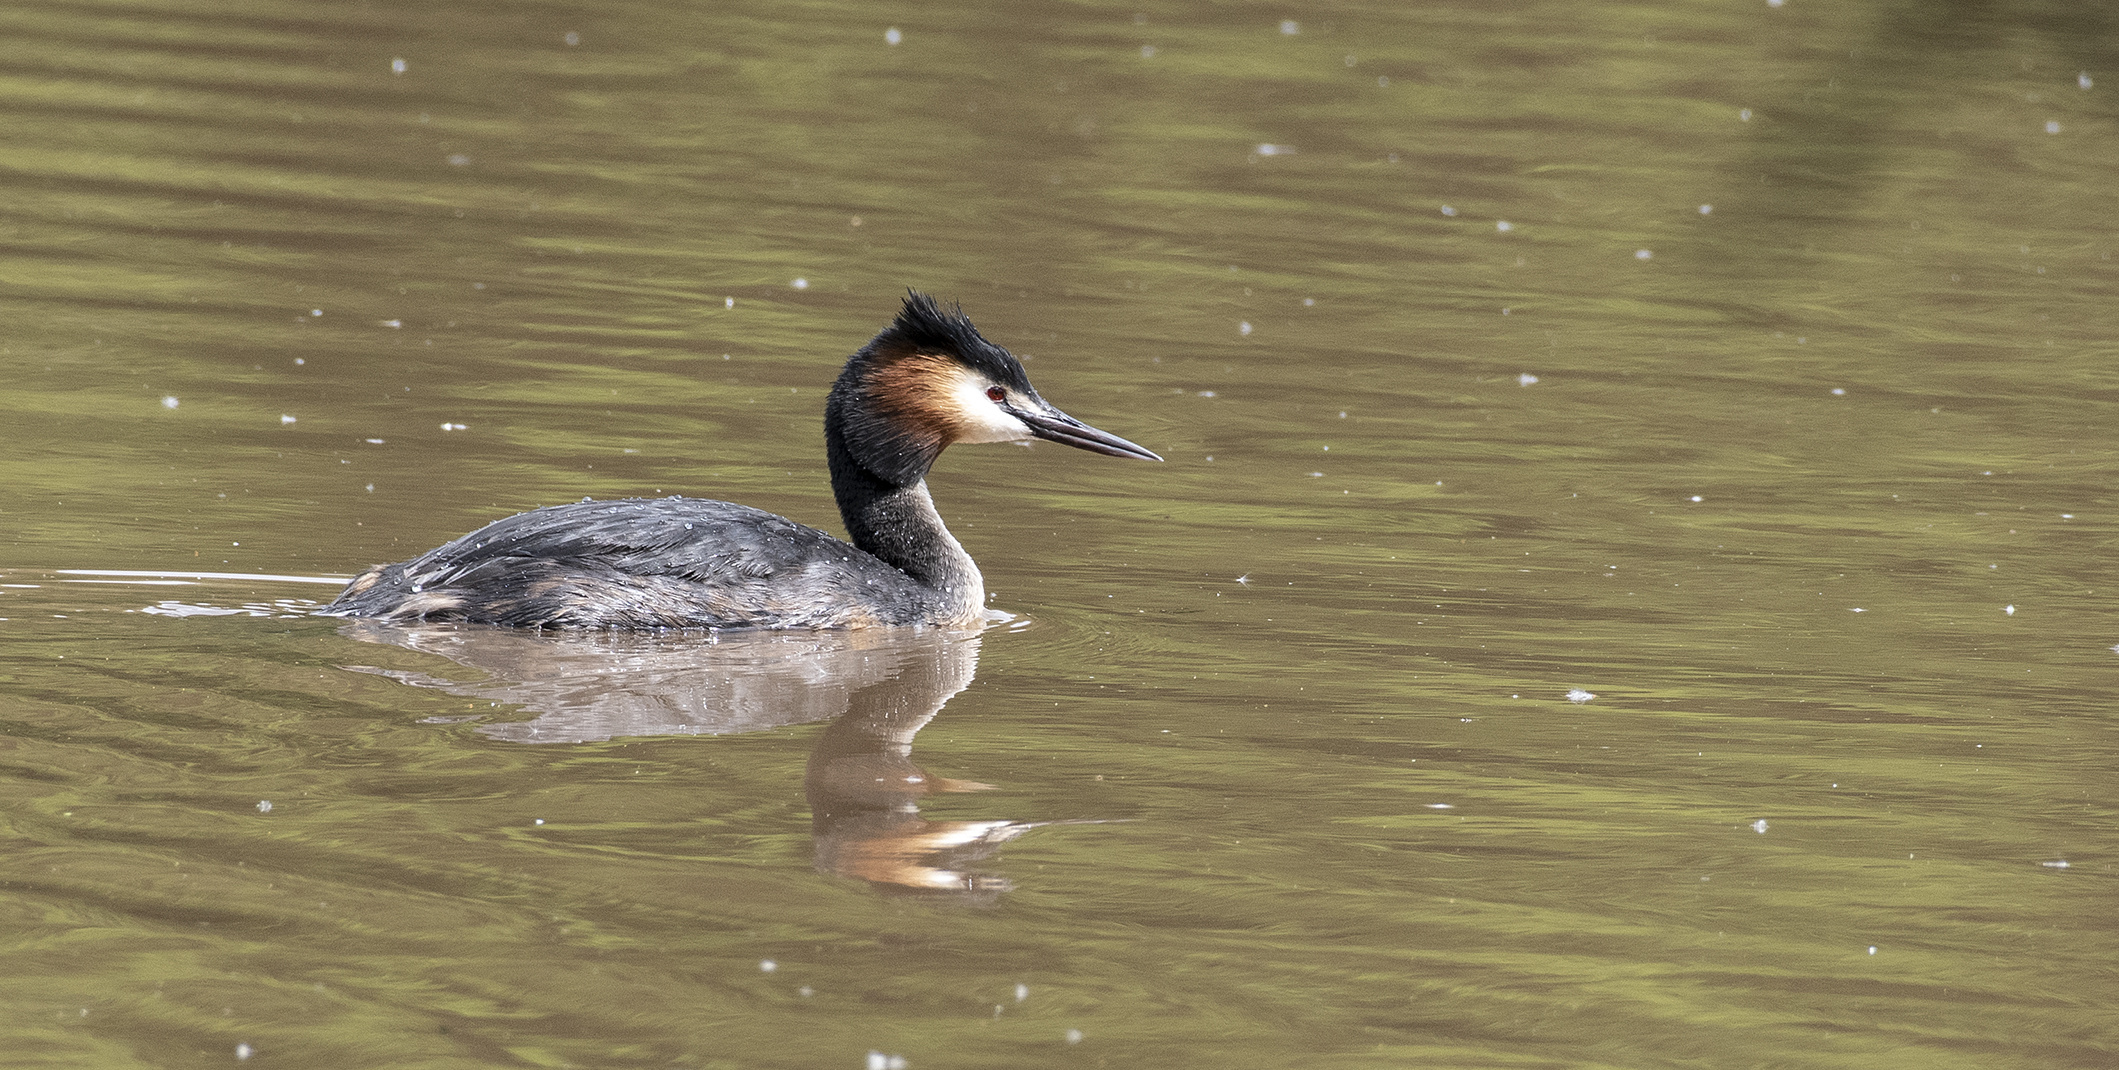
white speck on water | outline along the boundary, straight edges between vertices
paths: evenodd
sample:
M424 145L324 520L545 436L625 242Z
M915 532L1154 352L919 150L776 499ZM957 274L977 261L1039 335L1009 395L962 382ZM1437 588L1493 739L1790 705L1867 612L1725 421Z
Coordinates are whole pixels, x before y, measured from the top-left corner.
M314 317L320 317L324 314L322 309L312 309L310 314Z
M1739 117L1740 121L1747 122L1751 120L1753 116L1752 110L1748 108L1744 108L1739 110Z
M1572 688L1566 694L1566 699L1571 703L1580 704L1589 702L1598 696L1584 689L1578 688Z
M1217 396L1216 392L1211 390L1205 390L1197 392L1197 396L1204 398L1213 398Z
M1689 501L1696 503L1702 502L1705 499L1700 495L1694 495L1689 497Z
M1877 955L1878 948L1874 945L1870 945L1867 949L1867 953L1872 956Z
M1637 249L1634 253L1634 257L1639 260L1647 260L1652 259L1653 255L1652 250L1644 249Z
M1314 471L1308 474L1309 476L1314 478L1323 477L1324 473L1320 471Z
M2044 126L2045 132L2049 134L2057 134L2061 132L2062 126L2058 121L2047 121Z
M375 484L371 483L365 484L365 490L370 493L373 493L375 489Z
M235 1047L235 1056L238 1061L247 1061L254 1053L254 1049L246 1043L238 1043Z
M1247 321L1241 321L1238 328L1240 336L1249 336L1253 331L1253 327L1251 323Z
M1030 990L1027 984L1019 983L1014 986L1014 998L1016 1003L1021 1003L1027 1000Z
M1767 0L1767 6L1777 8L1784 5L1785 0Z
M256 805L257 811L261 813L268 813L272 811L274 805L268 800L260 800Z
M1315 303L1315 299L1310 297L1305 297L1302 301L1303 307L1314 307Z
M1845 396L1847 392L1845 388L1841 387L1831 388L1830 393L1835 396Z
M1064 1038L1065 1042L1069 1045L1079 1044L1082 1040L1084 1035L1082 1031L1078 1029L1069 1029L1065 1031Z
M441 430L445 432L467 430L468 424L449 422L445 422L440 425Z
M2059 516L2064 519L2074 519L2074 514L2070 513L2063 513Z
M164 396L161 400L162 407L173 410L177 408L180 403L178 398L174 396Z
M903 35L899 28L895 27L888 27L884 34L884 39L888 45L895 46L901 43L903 39Z
M2070 863L2063 859L2043 862L2039 864L2044 868L2065 869L2070 867Z
M1257 145L1254 151L1257 155L1264 156L1293 155L1296 151L1293 146L1269 143L1262 143Z
M765 973L771 973L777 971L777 962L773 959L760 960L759 969Z
M731 296L725 298L725 308L732 309L735 307L735 299Z
M793 280L790 285L797 290L806 290L810 284L806 278L798 277Z
M2085 90L2091 89L2094 83L2091 77L2085 71L2078 74L2077 84L2079 88Z
M401 75L407 72L408 66L406 60L399 58L393 58L390 62L390 68L393 74Z
M867 1055L865 1066L867 1070L906 1070L907 1062L903 1056L894 1054L888 1054L872 1050Z
M290 425L296 423L297 419L295 416L283 414L280 418L280 422L284 425Z
M1150 45L1142 45L1140 49L1140 54L1143 59L1153 58L1157 52L1156 46Z
M1425 808L1440 810L1454 809L1454 804L1442 803L1423 804Z
M1864 607L1852 607L1849 612L1858 613L1863 613L1867 611Z
M805 998L811 997L814 993L814 989L810 986L805 985L798 988L797 991L798 996Z
M1454 217L1458 214L1457 209L1450 205L1441 205L1440 210L1441 214L1447 217Z
M1295 20L1283 20L1280 24L1280 32L1284 35L1296 35L1301 32L1299 23Z
M1519 386L1526 387L1536 384L1540 381L1538 376L1527 372L1521 373L1515 378Z
M580 34L576 31L571 31L564 32L563 39L564 43L569 46L579 46L581 39Z
M1699 214L1703 215L1710 215L1714 207L1710 204L1703 204L1698 207Z
M533 824L537 826L541 826L545 824L545 819L541 818L533 819Z
M2003 611L2005 615L2012 616L2016 614L2016 607L2012 604L2003 606Z
M305 358L298 357L294 359L293 363L298 366L307 364Z
M467 166L471 161L470 157L465 154L458 153L449 155L445 160L449 165L458 167Z
M399 329L403 326L401 320L394 319L380 321L380 325L394 329Z
M1509 232L1514 229L1512 223L1505 220L1501 220L1496 222L1496 228L1498 232Z
M1761 834L1765 834L1768 830L1769 826L1767 820L1762 818L1754 821L1749 827L1756 833Z

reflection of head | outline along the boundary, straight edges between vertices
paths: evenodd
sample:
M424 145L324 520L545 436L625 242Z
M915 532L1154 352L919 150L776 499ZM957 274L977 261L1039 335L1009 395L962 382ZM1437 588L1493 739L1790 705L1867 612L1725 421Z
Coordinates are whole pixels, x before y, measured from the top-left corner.
M959 871L958 867L986 856L1025 827L1009 822L932 822L918 816L918 799L928 793L986 789L990 785L931 777L910 759L912 738L940 709L918 700L923 695L952 696L969 684L972 665L937 659L927 663L903 663L898 677L855 692L846 714L827 727L812 751L804 783L812 811L818 869L894 888L936 892L995 892L1007 887L998 879Z

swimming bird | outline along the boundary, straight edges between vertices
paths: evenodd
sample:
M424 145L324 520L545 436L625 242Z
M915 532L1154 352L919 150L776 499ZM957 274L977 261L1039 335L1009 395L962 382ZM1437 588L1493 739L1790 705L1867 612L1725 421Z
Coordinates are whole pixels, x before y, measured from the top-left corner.
M633 629L750 627L804 629L918 624L967 625L983 619L985 596L980 569L942 523L924 477L949 444L1047 440L1106 455L1161 461L1154 452L1072 418L1038 396L1018 358L984 338L962 312L910 291L894 321L848 359L826 401L824 427L829 476L849 541L744 504L689 498L593 500L542 508L500 520L410 560L361 572L323 613L362 618L467 622L517 626Z

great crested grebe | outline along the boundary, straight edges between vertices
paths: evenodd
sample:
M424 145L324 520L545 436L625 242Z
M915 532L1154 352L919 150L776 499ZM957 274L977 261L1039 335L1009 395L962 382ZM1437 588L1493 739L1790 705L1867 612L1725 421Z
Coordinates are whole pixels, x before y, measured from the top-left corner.
M923 478L947 445L1044 439L1099 453L1160 461L1155 452L1077 421L1041 399L1015 356L984 339L964 314L913 291L893 323L851 356L828 395L824 425L830 480L851 543L762 510L726 502L678 497L581 502L543 508L502 519L406 562L372 567L356 577L324 613L353 617L584 628L833 628L907 624L971 624L983 617L982 574L939 517Z

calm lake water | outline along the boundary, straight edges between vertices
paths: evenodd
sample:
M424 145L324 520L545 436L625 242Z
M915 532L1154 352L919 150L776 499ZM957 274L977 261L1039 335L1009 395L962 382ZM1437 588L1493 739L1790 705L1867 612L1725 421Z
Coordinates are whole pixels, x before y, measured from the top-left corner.
M19 0L0 17L0 865L0 1047L18 1067L1560 1067L2053 1068L2119 1062L2119 718L2119 262L2119 14L2059 1L986 5ZM673 492L741 501L836 530L817 428L826 385L911 286L957 300L1060 407L1167 456L1154 466L1053 448L961 447L940 462L933 493L1012 621L978 632L615 637L356 625L313 615L339 578L540 503Z

